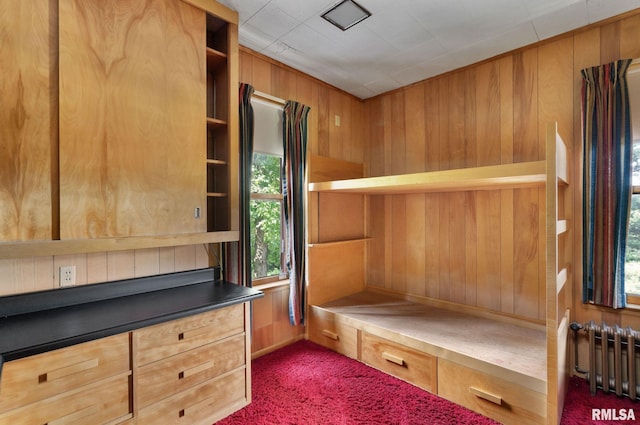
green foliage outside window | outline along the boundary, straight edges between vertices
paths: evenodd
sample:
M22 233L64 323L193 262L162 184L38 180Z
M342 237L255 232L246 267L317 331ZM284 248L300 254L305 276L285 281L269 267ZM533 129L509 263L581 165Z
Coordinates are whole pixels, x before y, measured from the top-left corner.
M252 275L253 279L271 276L278 276L281 272L281 261L282 219L281 215L282 203L277 197L270 198L251 199L250 207ZM281 158L274 156L255 153L253 157L251 188L251 193L277 195L281 194Z

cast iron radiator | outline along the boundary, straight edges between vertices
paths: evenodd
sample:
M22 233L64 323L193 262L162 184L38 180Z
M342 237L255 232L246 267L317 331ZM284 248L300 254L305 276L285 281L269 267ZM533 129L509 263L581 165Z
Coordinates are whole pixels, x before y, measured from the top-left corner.
M636 400L640 394L640 380L638 375L640 358L640 333L630 327L622 328L617 325L609 326L605 323L597 324L592 320L583 325L573 322L570 326L574 333L575 361L575 370L580 373L585 374L590 386L591 394L595 395L598 388L606 392L614 392L619 396L623 395ZM589 370L581 370L578 365L578 336L580 329L587 334L589 353Z

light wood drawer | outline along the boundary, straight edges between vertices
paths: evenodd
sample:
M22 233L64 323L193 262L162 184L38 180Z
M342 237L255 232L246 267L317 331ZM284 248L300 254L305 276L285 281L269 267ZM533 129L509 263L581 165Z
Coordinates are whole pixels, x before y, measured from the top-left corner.
M197 348L161 361L149 364L138 369L136 375L138 406L143 407L239 367L245 364L245 336L242 334Z
M60 349L6 363L3 367L0 383L0 411L5 411L44 399L99 380L125 372L130 371L130 362L129 339L128 334L121 334Z
M144 328L133 332L136 365L139 366L177 354L235 334L243 333L244 327L244 303L232 306Z
M24 407L12 410L0 416L0 423L5 424L46 425L93 425L118 423L131 417L129 397L129 374L125 374L94 383L88 386L37 402Z
M142 409L138 415L138 424L149 424L153 425L162 424L186 424L190 425L202 423L210 424L220 418L215 416L218 412L227 410L230 405L241 406L246 405L247 397L245 393L245 367L237 370L189 389Z
M332 313L322 309L314 308L313 305L310 309L309 332L309 339L314 342L346 356L356 359L358 358L358 330L351 326L344 324Z
M522 387L513 382L470 368L446 360L440 359L438 365L438 395L472 410L506 424L541 424L546 423L546 396L530 389Z
M402 379L433 393L437 393L437 358L428 354L421 352L376 336L366 332L362 332L362 361L378 369Z

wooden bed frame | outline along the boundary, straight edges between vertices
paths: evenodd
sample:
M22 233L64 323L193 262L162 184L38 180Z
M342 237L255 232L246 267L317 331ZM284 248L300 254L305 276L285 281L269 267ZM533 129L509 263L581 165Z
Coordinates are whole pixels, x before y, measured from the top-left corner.
M411 382L427 390L502 422L532 424L558 424L561 416L567 382L567 334L570 312L568 290L570 256L565 251L571 227L564 208L568 185L567 150L557 132L557 124L551 123L546 128L546 160L539 161L392 176L366 177L363 165L324 157L311 157L309 174L308 317L308 339ZM525 187L544 188L545 227L540 230L540 246L544 246L545 290L544 321L537 321L480 308L371 285L367 280L367 254L372 238L367 236L370 195L393 195L419 193L515 189Z

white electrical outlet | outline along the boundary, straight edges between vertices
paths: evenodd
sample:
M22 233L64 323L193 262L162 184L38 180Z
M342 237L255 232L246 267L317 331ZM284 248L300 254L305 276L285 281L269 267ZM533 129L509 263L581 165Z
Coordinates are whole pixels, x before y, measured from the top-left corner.
M59 269L59 279L60 287L72 286L76 284L76 266L61 266Z

